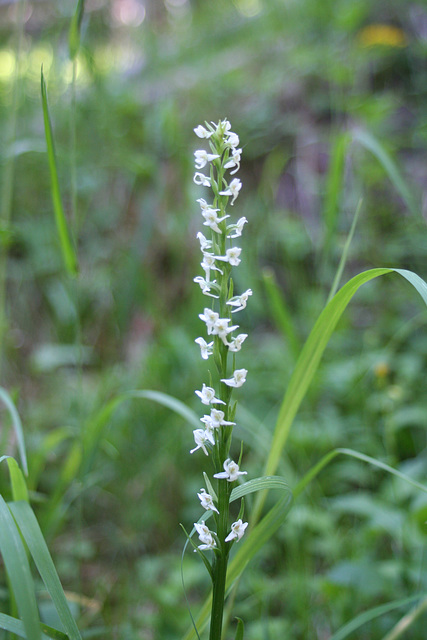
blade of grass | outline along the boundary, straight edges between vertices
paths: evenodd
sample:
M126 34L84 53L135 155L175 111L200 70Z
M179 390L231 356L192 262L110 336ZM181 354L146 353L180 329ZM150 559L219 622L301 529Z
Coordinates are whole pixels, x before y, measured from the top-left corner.
M411 611L402 618L395 626L382 640L396 640L402 636L419 616L423 614L427 609L427 596L423 596L423 600Z
M75 12L71 21L68 40L69 46L69 55L71 60L74 60L79 50L80 46L80 37L81 25L84 12L84 8L85 0L78 0Z
M0 613L0 628L13 633L23 638L27 638L27 637L23 623L17 619L2 613ZM45 635L54 640L69 640L68 635L43 623L40 623L40 629Z
M336 230L340 200L343 189L345 160L346 154L351 138L349 132L344 132L337 135L332 146L331 156L326 183L326 190L323 211L323 216L325 227L325 249L328 249L331 239Z
M279 413L270 448L270 452L264 470L265 475L273 475L276 470L296 414L318 367L329 340L342 314L353 296L362 285L379 276L394 272L399 274L410 282L421 296L427 306L427 284L416 274L407 270L388 268L377 268L360 273L345 284L323 310L313 328L304 346L288 385ZM260 493L254 506L252 517L254 523L258 519L265 497L265 493Z
M327 301L328 304L336 293L340 282L341 278L348 256L350 246L354 233L358 220L363 200L360 199L357 206L353 219L351 227L345 243L341 257Z
M277 326L289 343L290 349L296 360L300 351L300 342L297 335L292 318L285 301L283 294L280 290L273 270L265 268L262 273L263 281L271 314Z
M18 412L9 394L4 388L0 387L0 398L6 406L10 414L17 441L22 466L26 475L28 475L28 467L27 460L25 443L22 425Z
M354 631L355 631L368 622L398 608L411 604L415 601L420 598L419 593L418 595L398 600L381 605L364 612L356 617L331 636L329 640L343 640L349 636ZM391 640L392 637L387 636L384 640Z
M47 90L42 67L41 72L41 93L45 133L51 181L51 193L57 229L62 253L65 266L70 275L76 275L78 270L77 259L71 240L61 198L56 160L52 128L49 114L47 96Z
M71 614L64 592L44 538L36 518L30 506L27 502L22 501L9 503L10 509L18 525L41 577L51 597L65 631L67 633L70 640L81 640L81 636L78 629L75 621Z
M28 492L24 477L15 459L11 457L7 457L7 462L11 481L13 500L17 501L21 500L29 502Z
M35 595L35 589L25 549L18 529L7 505L0 494L0 549L16 602L17 608L25 629L27 640L41 640L40 624Z
M411 192L401 174L396 164L390 155L383 146L373 135L366 131L358 130L353 133L353 139L358 142L373 154L378 160L388 175L391 181L407 206L411 213L416 216L420 215L420 208L415 202Z

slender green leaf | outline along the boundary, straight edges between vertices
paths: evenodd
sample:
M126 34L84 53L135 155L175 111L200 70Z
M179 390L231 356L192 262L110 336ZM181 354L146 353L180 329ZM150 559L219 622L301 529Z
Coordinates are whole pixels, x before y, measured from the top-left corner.
M325 245L327 246L336 229L340 200L343 188L345 160L346 154L351 138L349 132L344 132L337 135L332 146L331 156L326 183L326 188L325 199L323 209L323 215L325 226L325 236L326 234Z
M405 634L409 627L426 611L427 607L427 593L419 597L423 598L419 604L409 612L403 616L389 632L384 636L383 640L396 640Z
M13 500L17 501L21 500L29 502L28 492L25 480L23 475L15 459L11 457L8 457L7 460L11 481Z
M363 284L379 276L394 272L398 273L412 284L427 305L427 284L416 274L407 270L387 268L377 268L360 273L345 284L323 310L313 328L304 346L288 385L279 413L271 444L270 451L265 468L265 475L272 475L276 470L296 414L319 365L322 356L333 332L343 312L354 295ZM253 521L257 521L265 496L265 492L258 496L252 515Z
M23 638L27 638L23 623L17 619L2 613L0 613L0 628L13 633ZM69 640L68 635L43 623L40 623L40 629L45 635L54 640Z
M237 623L237 627L236 631L235 640L243 640L244 634L244 624L241 618L236 617Z
M28 475L28 467L27 460L25 443L22 425L18 412L9 394L4 388L0 387L0 398L6 406L10 414L18 445L18 448L22 466L26 475Z
M423 492L427 493L427 487L392 467L376 459L351 449L341 448L337 448L324 456L315 466L310 469L292 490L295 499L297 498L308 485L333 459L339 455L346 455L360 460L385 471L412 485Z
M358 130L353 133L353 139L359 143L374 154L385 170L396 189L401 196L409 210L415 215L420 215L420 208L415 202L411 192L401 174L396 164L393 160L390 155L376 138L366 131Z
M409 605L420 598L420 594L406 598L394 601L375 607L358 615L352 620L331 636L329 640L343 640L346 638L352 633L368 622L398 608Z
M351 243L360 213L362 203L362 199L360 199L355 212L349 234L348 234L341 257L340 262L338 266L327 302L331 300L336 293L339 285L346 262L347 262L348 254Z
M26 553L20 534L8 506L0 495L0 549L15 599L19 615L22 620L26 634L27 640L41 640L40 624L35 595L35 589Z
M12 502L9 506L22 534L46 588L50 595L55 606L62 624L70 640L82 640L74 619L71 614L64 592L44 538L36 518L30 506L27 502L19 501L21 502Z
M74 60L79 50L80 46L80 38L81 24L84 12L84 8L85 0L78 0L77 6L70 25L69 36L69 53L71 60Z
M288 342L293 356L297 359L300 349L300 342L295 329L294 324L283 294L280 290L273 271L265 268L262 273L265 290L267 295L267 299L271 312L272 317L279 330L281 330Z
M64 262L67 270L71 275L76 275L78 270L77 258L71 240L61 198L56 160L53 135L48 106L47 95L47 91L42 68L41 73L41 93L45 133L51 181L51 193L57 229Z

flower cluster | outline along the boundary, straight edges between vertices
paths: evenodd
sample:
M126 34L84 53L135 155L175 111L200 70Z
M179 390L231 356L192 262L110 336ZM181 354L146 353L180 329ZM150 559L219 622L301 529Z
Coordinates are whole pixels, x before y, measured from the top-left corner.
M195 340L200 348L201 356L205 361L212 357L218 372L219 393L211 386L203 384L202 389L196 391L201 403L210 408L200 420L204 426L193 431L196 446L189 453L201 450L207 456L211 455L217 471L213 477L225 485L219 487L219 497L210 495L203 488L198 495L203 508L214 513L219 522L219 508L228 507L231 484L247 473L239 470L239 465L229 457L229 453L235 408L231 409L231 396L233 389L241 387L246 382L247 370L235 368L236 353L240 351L248 334L238 332L239 325L232 322L232 316L245 308L253 290L249 289L235 296L231 271L241 263L242 249L233 242L242 235L247 219L241 216L235 223L226 212L227 204L234 205L243 184L237 177L227 178L227 171L231 177L239 171L242 151L237 134L231 131L231 126L227 119L216 124L212 123L198 126L194 130L197 136L209 143L209 150L199 149L194 152L195 164L194 184L208 188L213 192L208 200L201 197L197 199L206 231L196 233L202 255L201 267L204 274L194 278L205 296L210 298L199 317L205 325L206 335ZM201 541L200 550L212 549L218 551L218 547L240 540L247 526L240 518L231 525L231 531L211 532L203 521L194 525ZM232 365L227 361L230 352Z

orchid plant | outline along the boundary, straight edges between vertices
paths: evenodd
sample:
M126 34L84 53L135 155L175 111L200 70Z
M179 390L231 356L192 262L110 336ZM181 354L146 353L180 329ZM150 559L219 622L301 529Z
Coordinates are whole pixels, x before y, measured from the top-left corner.
M205 326L207 337L198 337L195 341L199 346L203 360L213 359L217 374L210 373L209 387L206 383L196 393L203 405L210 411L200 418L203 427L193 431L196 446L190 451L191 455L199 450L212 460L217 487L216 492L206 474L208 491L203 487L197 495L202 507L213 516L214 526L210 530L203 520L194 524L200 543L195 549L202 557L212 579L213 589L210 640L221 639L227 567L230 550L244 535L249 522L243 522L244 506L242 502L238 519L231 523L229 511L230 497L233 486L248 472L240 470L240 458L237 463L231 456L232 433L235 422L236 403L232 401L233 391L245 384L247 373L246 368L236 368L236 357L248 335L244 333L238 333L239 325L233 324L235 315L244 309L252 292L251 288L235 296L232 272L240 263L242 249L234 244L235 239L240 238L247 220L243 216L234 223L226 211L227 204L234 205L242 186L241 181L235 177L228 179L227 170L232 177L239 170L242 150L239 146L239 136L231 131L229 120L199 126L193 129L198 137L207 141L210 148L210 153L203 149L195 151L195 168L194 182L198 185L211 188L210 204L203 197L197 200L209 237L198 231L197 237L202 254L201 266L205 275L195 277L194 281L200 285L203 294L212 301L199 316ZM208 167L209 176L199 172ZM206 553L212 551L212 559Z

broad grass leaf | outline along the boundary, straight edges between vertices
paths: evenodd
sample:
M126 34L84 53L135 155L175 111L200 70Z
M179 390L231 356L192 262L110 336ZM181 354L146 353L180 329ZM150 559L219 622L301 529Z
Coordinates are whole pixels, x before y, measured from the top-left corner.
M51 194L54 210L57 229L64 263L69 274L73 276L77 274L78 268L77 257L73 247L62 203L60 191L56 159L52 128L49 114L47 96L47 90L42 68L41 73L41 93L44 123L46 141L51 183Z
M8 410L11 417L14 430L18 445L18 448L22 466L26 475L28 475L28 467L27 460L25 443L22 425L18 412L8 392L2 387L0 387L0 398Z
M0 549L15 599L19 615L23 623L27 640L41 640L40 622L35 595L35 586L32 578L26 551L22 542L20 533L8 507L2 496L0 496Z
M25 480L23 475L15 459L11 457L7 457L7 462L11 481L13 501L17 501L21 500L24 501L29 502L28 492Z
M61 584L52 559L36 518L30 506L27 502L20 501L10 503L10 509L18 525L45 586L51 597L57 611L62 624L70 640L81 640L81 636L70 610Z
M23 623L17 619L2 613L0 613L0 629L3 629L23 638L27 638L27 637ZM66 634L43 623L40 623L40 629L44 635L55 640L69 640L69 638Z

